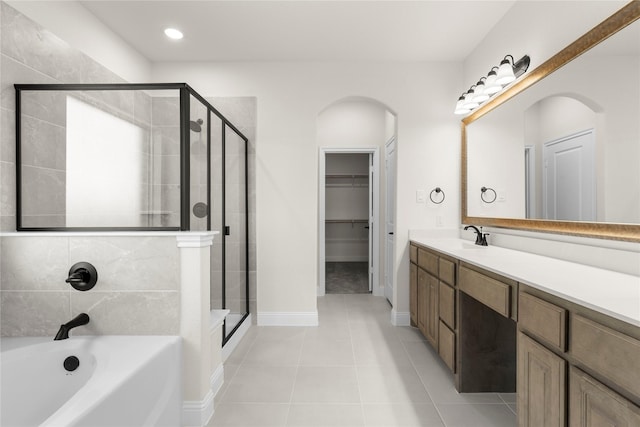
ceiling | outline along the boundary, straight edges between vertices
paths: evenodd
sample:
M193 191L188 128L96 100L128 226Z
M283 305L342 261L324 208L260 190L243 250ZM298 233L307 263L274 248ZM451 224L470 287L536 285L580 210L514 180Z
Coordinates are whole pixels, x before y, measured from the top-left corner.
M460 61L465 59L490 30L504 15L516 0L481 1L435 1L431 0L413 1L394 0L390 1L312 1L304 0L272 1L211 1L81 1L82 5L113 31L152 62L169 61ZM162 31L169 26L180 29L185 37L179 41L168 40Z

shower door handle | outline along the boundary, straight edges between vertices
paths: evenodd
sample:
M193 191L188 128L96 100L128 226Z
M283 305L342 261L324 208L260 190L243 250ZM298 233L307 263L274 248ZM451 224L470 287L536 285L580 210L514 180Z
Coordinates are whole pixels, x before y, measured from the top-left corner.
M224 234L225 236L229 236L230 234L230 226L225 226L224 229Z

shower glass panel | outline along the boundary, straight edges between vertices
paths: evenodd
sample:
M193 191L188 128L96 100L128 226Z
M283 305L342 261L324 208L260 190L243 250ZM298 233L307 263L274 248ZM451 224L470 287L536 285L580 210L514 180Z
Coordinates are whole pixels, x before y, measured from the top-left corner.
M190 119L189 124L190 166L190 222L191 230L199 231L210 230L209 210L211 205L210 200L209 182L208 178L209 170L209 130L208 110L205 104L191 94L190 96Z
M214 230L220 230L222 234L214 239L211 249L211 288L210 293L212 309L223 309L225 305L223 300L224 274L223 264L224 256L224 237L222 232L224 228L223 216L224 210L224 171L222 159L223 159L223 135L224 123L219 117L214 114L210 114L211 132L211 138L210 142L211 150L211 172L210 176L211 196L211 228Z
M180 144L178 103L172 112L170 104L156 103L149 92L125 90L64 90L64 84L50 90L24 90L20 92L17 135L20 139L17 152L19 157L18 204L20 211L18 217L18 229L44 229L131 228L135 229L164 227L177 229L180 225L179 181L172 181L171 172L180 170ZM179 90L161 92L175 100L179 99Z
M219 231L211 249L211 308L228 308L231 313L224 326L223 343L228 340L249 313L248 292L247 138L204 98L185 83L154 83L148 84L16 84L16 231L113 231L128 230L151 231Z
M226 226L224 239L225 287L224 300L225 308L231 310L225 321L224 330L225 338L231 335L249 312L248 301L248 259L247 232L248 228L247 203L247 143L235 129L225 125L224 140L224 185L225 205L224 218Z

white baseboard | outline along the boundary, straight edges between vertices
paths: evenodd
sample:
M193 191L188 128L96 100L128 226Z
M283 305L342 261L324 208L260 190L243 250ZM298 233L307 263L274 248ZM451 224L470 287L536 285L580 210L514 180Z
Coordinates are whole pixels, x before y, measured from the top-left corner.
M214 398L221 388L224 382L224 369L223 364L220 364L212 374L210 378L210 385Z
M258 313L257 322L258 326L318 326L318 315L317 310L313 312L278 312Z
M202 401L184 401L182 411L182 427L201 427L207 425L214 413L214 394L210 391L205 396Z
M392 309L391 314L391 321L392 325L397 326L410 326L410 313L408 312L396 312L395 309Z
M233 352L244 336L251 326L252 324L252 314L250 313L244 321L238 328L234 333L230 339L225 344L222 348L222 360L224 363Z

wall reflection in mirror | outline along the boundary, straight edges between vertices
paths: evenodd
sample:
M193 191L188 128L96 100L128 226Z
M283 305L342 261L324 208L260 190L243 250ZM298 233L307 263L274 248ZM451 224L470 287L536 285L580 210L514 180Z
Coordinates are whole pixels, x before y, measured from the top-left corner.
M640 224L640 22L636 21L501 105L467 126L467 214L471 217L558 220ZM498 196L492 204L481 200L481 187L494 188Z

